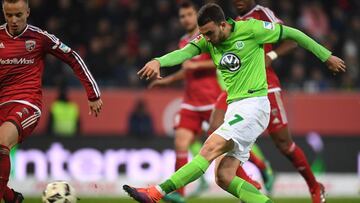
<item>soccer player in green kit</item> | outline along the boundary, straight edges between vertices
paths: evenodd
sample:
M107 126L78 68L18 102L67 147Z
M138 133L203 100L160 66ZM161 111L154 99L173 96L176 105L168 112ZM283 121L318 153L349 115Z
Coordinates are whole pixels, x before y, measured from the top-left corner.
M345 71L345 63L338 57L331 55L330 51L320 45L300 31L296 29L282 25L252 19L247 21L236 22L231 19L226 20L222 9L216 4L210 3L202 7L198 14L198 23L201 35L181 50L177 50L148 62L138 73L140 77L148 79L153 78L161 79L160 74L160 67L174 66L201 53L210 53L215 64L220 71L225 83L229 104L223 124L206 140L199 154L190 162L181 168L162 184L145 188L136 188L126 185L122 187L132 197L139 202L146 203L159 202L163 196L195 180L204 174L211 162L221 155L225 154L217 166L215 172L216 182L220 187L246 203L271 203L272 201L253 186L235 175L238 166L248 160L251 147L257 138L266 128L269 122L270 106L267 96L267 85L265 69L263 43L274 43L280 40L287 39L295 41L299 45L310 51L322 61L326 63L330 70L337 72Z

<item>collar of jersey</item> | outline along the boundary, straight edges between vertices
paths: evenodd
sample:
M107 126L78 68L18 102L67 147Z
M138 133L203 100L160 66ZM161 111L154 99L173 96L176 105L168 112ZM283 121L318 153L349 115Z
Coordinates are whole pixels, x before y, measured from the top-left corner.
M231 18L227 18L226 20L232 27L231 32L234 32L235 28L235 22L236 24L235 20L234 20Z
M7 23L5 23L5 31L7 35L13 39L16 39L23 35L27 30L29 26L28 23L26 26L24 30L19 34L15 36L14 36L11 34L10 33L8 30L7 25Z

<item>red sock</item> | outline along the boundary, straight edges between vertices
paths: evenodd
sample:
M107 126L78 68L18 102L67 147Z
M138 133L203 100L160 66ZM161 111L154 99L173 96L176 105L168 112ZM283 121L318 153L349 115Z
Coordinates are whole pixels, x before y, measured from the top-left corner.
M303 177L305 180L307 184L310 189L318 185L315 177L312 171L311 170L309 163L307 161L306 157L303 152L301 148L300 148L293 142L290 146L288 150L287 157L289 158L293 165L299 172Z
M188 152L186 151L176 151L176 159L175 168L176 172L178 170L188 162ZM181 189L180 187L177 191L180 195L184 196L185 194L185 189L183 186Z
M236 176L237 176L243 179L249 183L251 184L258 189L261 189L261 187L260 183L259 183L248 176L248 175L244 170L242 166L239 166L236 172Z
M0 200L3 199L4 194L6 189L10 173L10 162L9 151L10 151L8 147L1 145L0 146Z
M3 199L6 201L13 201L15 197L15 195L12 189L7 186L6 187L4 191Z
M264 171L266 169L266 165L264 161L258 157L257 157L251 150L250 155L249 161L250 161L256 165L261 171Z

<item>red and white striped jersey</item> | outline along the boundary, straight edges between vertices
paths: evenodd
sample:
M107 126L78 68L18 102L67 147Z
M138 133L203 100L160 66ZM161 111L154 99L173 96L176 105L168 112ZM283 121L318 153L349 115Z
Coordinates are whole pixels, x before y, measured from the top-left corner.
M100 92L96 82L82 59L77 53L67 46L54 36L32 25L27 25L24 31L17 36L13 36L8 32L6 23L0 27L0 105L9 102L16 102L25 103L38 109L41 109L42 103L42 91L41 89L45 55L49 53L60 59L71 67L79 79L86 90L88 98L92 102L100 97Z
M192 70L186 70L185 75L185 93L181 107L192 111L207 111L212 110L218 96L221 92L221 90L217 80L216 69L212 67ZM179 43L179 47L181 48L185 47L188 43L198 36L198 32L194 36L184 35L181 39ZM196 61L202 61L211 60L211 55L204 53L199 55L192 58L191 60Z
M273 12L269 8L258 5L256 5L253 9L244 15L243 16L239 16L235 19L238 20L256 19L270 22L279 23L283 24L283 21L276 17ZM272 67L267 67L266 70L269 92L279 91L280 89L280 82L278 77ZM264 47L265 53L267 53L272 50L273 50L272 44L265 44Z

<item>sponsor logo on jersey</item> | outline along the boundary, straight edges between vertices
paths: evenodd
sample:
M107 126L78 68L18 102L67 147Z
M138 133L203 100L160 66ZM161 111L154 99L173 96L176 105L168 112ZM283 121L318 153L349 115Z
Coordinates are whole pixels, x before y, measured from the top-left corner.
M65 53L69 53L71 50L72 49L63 43L62 42L59 46L59 49L63 52Z
M30 52L30 51L34 50L36 45L36 41L32 40L26 40L25 43L26 50Z
M18 58L15 58L11 59L0 59L0 64L3 65L27 65L34 64L34 59Z
M0 48L5 48L5 46L3 42L0 43Z
M239 50L243 49L245 46L244 42L242 41L237 41L235 44L236 48Z
M220 65L225 68L233 72L238 70L241 66L241 61L239 57L235 54L231 53L225 53L222 57L220 61Z
M264 28L270 30L274 30L275 28L274 24L273 23L264 21L263 24Z

